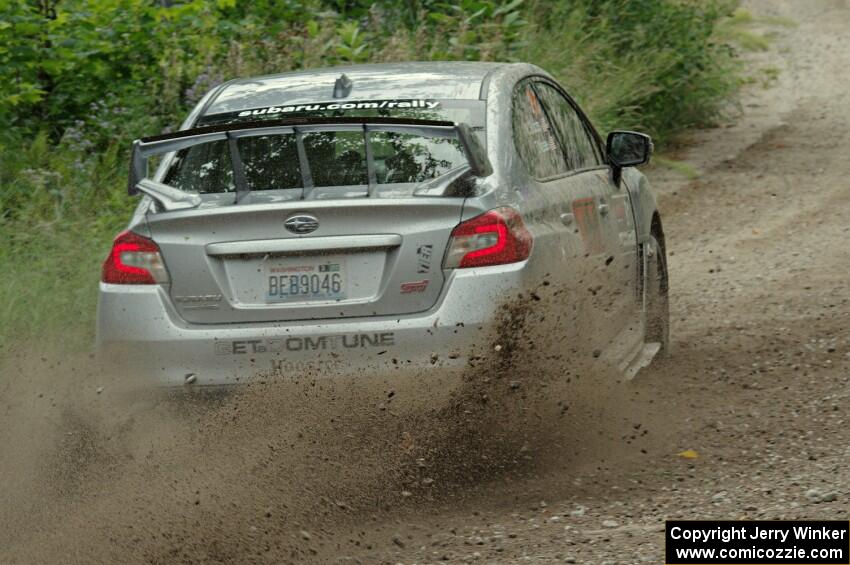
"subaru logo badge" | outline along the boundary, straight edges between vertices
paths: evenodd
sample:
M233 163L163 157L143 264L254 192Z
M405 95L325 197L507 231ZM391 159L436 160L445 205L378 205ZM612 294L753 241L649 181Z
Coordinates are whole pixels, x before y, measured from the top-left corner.
M289 231L296 234L305 234L310 233L318 229L319 223L316 217L308 214L298 214L288 218L284 223L285 228Z

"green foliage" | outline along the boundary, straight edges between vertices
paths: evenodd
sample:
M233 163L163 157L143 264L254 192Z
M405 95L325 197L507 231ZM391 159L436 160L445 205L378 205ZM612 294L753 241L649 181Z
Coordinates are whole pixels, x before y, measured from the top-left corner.
M67 343L72 344L90 340L94 301L93 293L99 274L99 263L105 256L111 234L116 233L127 220L133 204L119 188L124 180L125 158L114 144L101 152L86 155L84 148L89 146L69 134L57 145L50 144L46 134L40 134L28 145L0 146L0 248L0 292L4 298L0 311L0 337L52 330L66 331L79 320L83 322L83 328L74 327L67 335Z
M359 25L356 21L347 21L340 25L337 32L339 38L336 48L337 55L347 62L352 63L359 63L368 61L371 57L370 45L368 35L362 32Z
M0 96L0 117L7 116L15 110L35 103L42 99L44 92L40 79L38 66L35 62L42 58L45 52L45 31L42 26L44 18L38 11L23 0L12 0L0 5L0 78L5 86Z
M733 34L718 34L736 7L728 0L456 0L377 0L0 0L0 183L0 292L6 299L0 311L0 337L75 327L70 343L90 341L98 267L113 236L126 221L134 203L125 193L126 151L131 139L178 126L188 110L211 88L228 78L339 64L401 60L493 60L534 62L550 71L570 89L604 130L616 126L648 130L662 143L684 128L710 120L735 86L733 51L726 43Z
M551 3L541 2L536 5L537 19L547 24L530 29L526 57L537 62L558 76L582 103L586 104L602 129L626 127L647 131L662 143L681 130L706 123L716 116L720 106L738 85L734 52L731 45L717 41L715 31L720 22L734 13L735 3L723 0L708 0L697 2L675 2L668 0L574 0L553 9Z

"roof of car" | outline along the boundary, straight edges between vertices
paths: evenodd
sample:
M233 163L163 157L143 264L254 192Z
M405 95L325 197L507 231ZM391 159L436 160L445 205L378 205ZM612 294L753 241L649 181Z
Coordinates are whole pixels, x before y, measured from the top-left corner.
M234 80L227 83L204 110L203 115L217 114L278 105L303 104L332 101L335 81L344 73L352 82L351 92L343 100L410 99L478 99L481 91L481 83L490 72L507 65L504 63L468 62L409 62L401 63L370 64L324 68Z

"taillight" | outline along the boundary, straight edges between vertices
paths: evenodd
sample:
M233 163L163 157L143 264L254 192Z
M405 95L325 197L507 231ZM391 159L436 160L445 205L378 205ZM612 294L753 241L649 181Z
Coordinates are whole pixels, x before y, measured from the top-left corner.
M458 225L452 232L445 264L445 268L463 268L489 266L518 262L527 258L531 251L533 238L525 227L521 217L514 209L504 207L489 211Z
M159 248L154 241L129 231L124 231L114 238L113 246L102 267L102 282L116 284L154 284L168 282L168 275Z

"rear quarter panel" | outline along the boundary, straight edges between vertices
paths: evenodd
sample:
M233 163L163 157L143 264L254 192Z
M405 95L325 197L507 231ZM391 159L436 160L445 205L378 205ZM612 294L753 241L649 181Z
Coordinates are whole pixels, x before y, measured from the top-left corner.
M651 232L652 218L657 211L657 204L656 199L650 187L650 184L646 176L636 168L627 168L623 170L623 181L627 186L631 194L637 229L638 243L641 244L648 240Z

